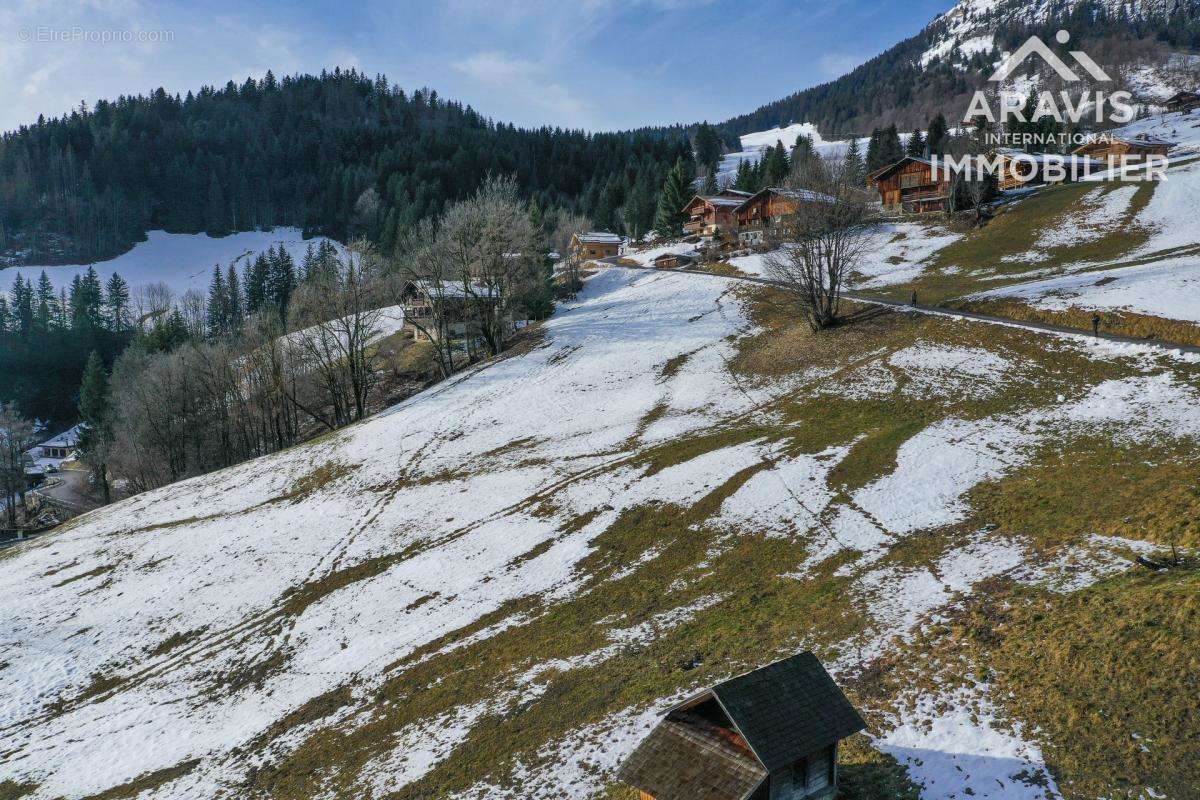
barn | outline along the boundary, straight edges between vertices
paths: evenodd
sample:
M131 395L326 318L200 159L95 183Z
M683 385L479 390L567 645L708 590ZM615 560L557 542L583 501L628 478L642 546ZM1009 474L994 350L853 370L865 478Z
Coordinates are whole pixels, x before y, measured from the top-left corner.
M617 777L640 792L642 800L827 800L837 795L837 750L839 741L865 729L865 723L812 652L806 652L725 681L698 694L670 710L622 765Z

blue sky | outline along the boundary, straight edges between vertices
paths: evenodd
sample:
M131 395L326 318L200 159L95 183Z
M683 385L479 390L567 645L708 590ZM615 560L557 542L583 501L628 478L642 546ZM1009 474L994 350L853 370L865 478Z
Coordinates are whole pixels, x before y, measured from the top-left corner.
M105 97L146 91L161 85L174 92L261 75L269 68L278 75L352 65L372 75L381 72L407 89L429 86L494 118L523 125L550 124L601 130L704 119L719 121L840 74L917 31L953 0L562 0L434 0L387 2L372 0L306 0L251 3L158 0L2 0L0 16L0 128L7 129Z

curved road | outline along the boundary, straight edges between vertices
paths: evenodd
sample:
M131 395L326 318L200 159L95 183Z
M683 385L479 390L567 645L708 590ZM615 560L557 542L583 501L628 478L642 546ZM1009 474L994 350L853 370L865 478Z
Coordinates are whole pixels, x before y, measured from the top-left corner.
M930 314L1020 328L1032 331L1147 346L1166 351L1193 354L1200 354L1200 346L1191 345L1157 339L1137 338L1102 332L1094 336L1091 332L1070 327L935 306L915 304L861 292L845 291L842 297L866 304L888 307L898 310ZM602 259L598 262L611 267L668 273L686 273L771 286L785 286L783 282L761 277L724 275L693 268L667 269L618 263L620 256Z

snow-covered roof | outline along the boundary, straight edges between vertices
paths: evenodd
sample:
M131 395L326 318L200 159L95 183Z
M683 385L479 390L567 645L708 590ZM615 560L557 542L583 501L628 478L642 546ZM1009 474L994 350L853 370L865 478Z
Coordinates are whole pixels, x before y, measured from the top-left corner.
M744 199L739 197L735 198L716 196L702 197L702 199L715 206L740 206L744 201Z
M1128 144L1155 145L1174 147L1177 143L1162 137L1150 134L1141 134L1133 137L1113 137L1113 140Z
M39 447L71 448L79 446L84 426L80 423L65 431L40 444Z
M607 232L590 232L586 233L575 234L579 242L589 244L621 244L622 240L619 235Z
M741 205L745 205L763 193L773 193L777 195L802 202L817 202L834 203L838 200L830 195L803 188L771 187L761 190Z

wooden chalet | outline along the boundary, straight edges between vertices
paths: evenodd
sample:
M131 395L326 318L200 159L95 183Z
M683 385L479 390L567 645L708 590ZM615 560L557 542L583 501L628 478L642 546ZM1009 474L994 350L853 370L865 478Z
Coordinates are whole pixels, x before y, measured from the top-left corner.
M641 792L641 800L764 800L795 799L829 800L837 795L837 748L840 741L866 728L865 723L813 654L806 652L718 684L670 710L664 718L622 765L617 777Z
M1163 101L1163 104L1169 112L1181 112L1186 113L1200 107L1200 93L1193 91L1181 91Z
M885 210L899 213L916 214L944 211L948 208L950 181L944 170L935 168L930 160L913 156L906 156L901 160L880 169L870 175L869 179L878 192Z
M570 251L572 256L581 261L612 257L619 255L622 238L616 234L605 232L574 233L570 245Z
M739 243L745 246L764 246L770 238L770 233L779 226L781 222L798 211L803 204L818 202L836 202L834 197L809 190L777 187L763 189L746 199L735 211Z
M1106 162L1079 155L1063 155L1032 153L1012 148L998 148L991 154L998 167L998 189L1004 191L1048 183L1074 182L1089 175L1099 174L1109 168ZM1062 173L1059 177L1059 167Z
M1175 147L1175 142L1151 135L1144 135L1128 138L1103 135L1093 141L1085 143L1072 152L1077 155L1108 162L1110 166L1129 161L1140 161L1151 155L1164 157Z
M677 269L691 266L696 261L696 255L692 252L666 252L654 258L652 262L655 268L662 269Z
M401 301L404 311L403 329L410 333L415 341L455 340L473 338L479 335L478 324L472 312L472 305L480 303L499 304L502 298L489 292L485 287L476 285L468 287L461 282L450 281L439 284L423 281L407 281L401 289ZM508 333L514 328L511 314L505 312L504 324ZM441 310L441 329L439 329L435 312Z
M713 235L718 234L731 235L737 231L736 209L751 196L750 193L731 190L725 190L717 194L705 196L697 195L684 207L683 212L688 218L683 227L687 233L703 235Z

